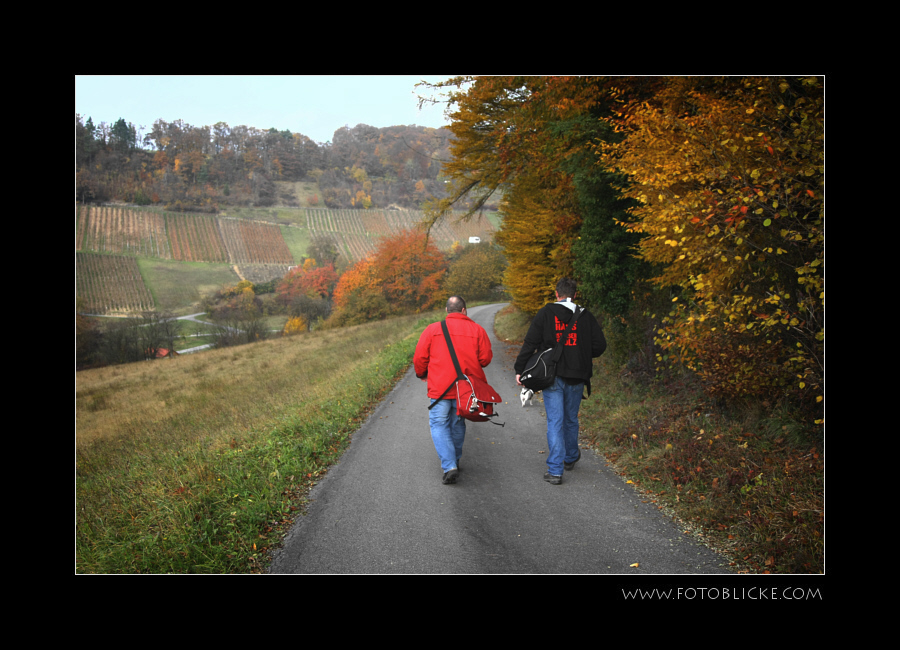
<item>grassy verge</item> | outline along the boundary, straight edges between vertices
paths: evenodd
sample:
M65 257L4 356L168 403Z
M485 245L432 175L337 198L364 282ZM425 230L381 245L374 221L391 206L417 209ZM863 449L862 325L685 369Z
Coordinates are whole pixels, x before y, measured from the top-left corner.
M726 410L711 403L702 392L686 383L638 381L624 377L609 353L595 361L592 396L581 404L581 443L602 453L623 479L635 486L690 533L731 556L736 567L747 573L815 573L824 572L824 453L821 439L791 418L790 414L766 405L744 405ZM495 327L498 337L515 342L522 340L531 320L510 307L499 313Z
M495 318L494 328L495 334L500 340L512 343L522 343L523 340L531 321L531 317L523 313L510 304L498 312Z
M304 494L342 453L359 423L408 367L420 331L441 314L425 317L410 317L152 362L146 362L78 372L76 390L76 571L83 573L246 573L264 569L269 551L303 505Z

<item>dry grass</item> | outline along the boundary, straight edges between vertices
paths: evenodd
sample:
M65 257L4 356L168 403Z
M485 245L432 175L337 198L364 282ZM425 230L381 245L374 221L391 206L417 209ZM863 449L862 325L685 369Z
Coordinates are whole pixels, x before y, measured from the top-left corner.
M76 381L76 495L78 503L76 547L78 572L248 572L261 569L267 547L280 540L278 533L302 502L306 490L342 452L359 422L408 366L419 332L437 316L420 315L167 359L77 372Z
M366 326L270 340L256 344L216 350L169 359L81 371L76 376L76 443L79 447L98 440L120 437L127 432L141 435L178 427L186 438L235 432L235 422L247 428L273 410L326 397L331 381L338 382L352 374L395 338L390 336L391 327Z

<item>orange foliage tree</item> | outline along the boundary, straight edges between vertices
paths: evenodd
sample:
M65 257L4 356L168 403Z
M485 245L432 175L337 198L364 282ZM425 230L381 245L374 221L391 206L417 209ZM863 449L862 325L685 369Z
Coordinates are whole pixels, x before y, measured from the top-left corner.
M338 275L331 263L322 267L316 267L314 259L311 264L305 263L312 261L308 259L303 265L293 268L282 280L276 289L277 300L285 304L289 304L297 298L304 295L313 298L330 298L338 281Z
M341 277L334 291L335 321L339 324L353 324L396 314L409 313L433 309L442 302L441 284L447 269L447 262L444 256L426 237L425 233L418 230L410 230L382 240L373 253L350 268Z

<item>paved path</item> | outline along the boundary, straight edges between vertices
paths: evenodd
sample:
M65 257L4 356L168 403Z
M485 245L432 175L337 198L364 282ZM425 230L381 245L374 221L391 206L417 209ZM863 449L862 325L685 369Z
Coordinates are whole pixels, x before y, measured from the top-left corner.
M521 407L514 379L513 362L516 351L497 341L493 334L492 320L502 304L473 308L468 314L490 332L495 359L486 370L489 381L506 401L497 408L504 428L490 423L469 423L459 479L456 485L442 485L440 467L429 433L425 386L410 370L355 435L348 451L313 490L307 516L300 517L273 559L270 573L386 574L394 573L453 574L702 574L727 573L727 560L693 541L606 466L602 458L587 450L559 487L544 482L546 439L544 410L538 398L532 407Z

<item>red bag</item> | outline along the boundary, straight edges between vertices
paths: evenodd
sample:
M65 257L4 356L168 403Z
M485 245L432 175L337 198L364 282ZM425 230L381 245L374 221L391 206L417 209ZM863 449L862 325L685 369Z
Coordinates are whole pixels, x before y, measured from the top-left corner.
M485 422L498 415L494 411L494 405L501 402L501 398L490 385L476 377L470 377L464 374L462 379L456 381L457 393L457 416L478 422Z
M442 329L458 376L454 381L457 388L457 416L477 422L485 422L498 415L494 410L494 404L500 403L502 398L489 384L477 377L470 377L462 373L445 321L441 321ZM431 409L441 398L437 398L428 408ZM450 388L452 384L440 394L444 395ZM503 426L503 423L491 422Z

